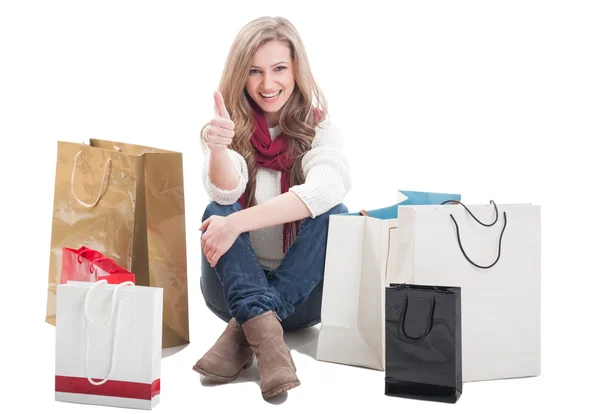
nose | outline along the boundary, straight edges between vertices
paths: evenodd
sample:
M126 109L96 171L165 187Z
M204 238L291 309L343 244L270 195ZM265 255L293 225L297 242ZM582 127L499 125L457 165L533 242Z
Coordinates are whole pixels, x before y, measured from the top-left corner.
M272 75L268 73L265 73L263 80L263 86L264 90L269 91L271 90L274 84Z

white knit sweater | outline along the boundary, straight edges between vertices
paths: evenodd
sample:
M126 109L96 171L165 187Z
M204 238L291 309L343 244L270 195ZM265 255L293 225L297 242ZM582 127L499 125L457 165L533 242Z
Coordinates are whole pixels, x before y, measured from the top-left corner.
M341 203L351 186L351 181L348 162L343 154L343 138L337 129L326 118L317 131L311 150L304 155L301 165L306 179L304 184L294 186L290 188L306 205L313 218ZM210 150L207 149L204 156L203 175L203 183L209 198L222 205L233 205L245 191L248 180L248 171L246 162L240 154L230 149L229 154L239 175L240 180L238 186L232 190L224 190L217 187L212 181L209 174ZM283 225L276 226L250 231L250 238L252 246L263 268L276 269L283 258ZM259 167L256 182L256 200L258 205L281 194L280 186L281 172ZM269 129L272 140L281 133L279 126Z

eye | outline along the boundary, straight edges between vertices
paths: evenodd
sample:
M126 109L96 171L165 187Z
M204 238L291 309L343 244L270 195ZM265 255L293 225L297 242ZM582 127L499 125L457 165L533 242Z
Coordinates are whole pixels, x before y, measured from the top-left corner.
M260 73L261 72L257 69L251 69L249 73L251 74L251 75Z
M284 66L279 66L274 69L277 71L282 71L286 69L286 67Z

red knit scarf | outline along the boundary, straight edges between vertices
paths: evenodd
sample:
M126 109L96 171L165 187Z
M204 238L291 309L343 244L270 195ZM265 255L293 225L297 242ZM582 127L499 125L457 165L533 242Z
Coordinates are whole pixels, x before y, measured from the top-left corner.
M253 122L254 130L250 140L255 150L255 155L257 163L260 167L271 169L277 171L281 171L281 195L289 191L291 180L291 170L295 160L287 157L288 143L288 138L282 133L272 140L266 118L263 112L257 105L253 103L254 114L254 118ZM293 241L292 236L292 222L283 224L283 253L285 254ZM238 200L243 209L247 207L246 192ZM296 237L300 227L301 221L295 221Z

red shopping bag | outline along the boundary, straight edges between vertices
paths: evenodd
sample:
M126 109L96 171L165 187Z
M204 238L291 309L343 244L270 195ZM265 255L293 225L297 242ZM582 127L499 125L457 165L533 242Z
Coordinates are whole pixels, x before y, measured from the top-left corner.
M99 280L106 280L110 284L118 284L124 282L133 282L135 285L135 274L123 268L111 259L105 256L100 252L83 246L78 249L74 249L65 247L62 250L62 259L60 280L60 284L64 284L70 281L95 282Z

